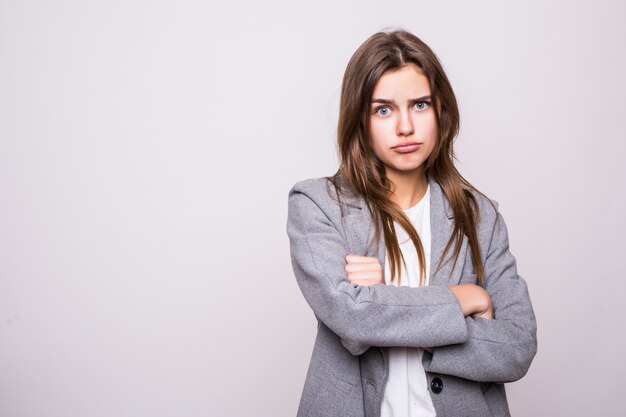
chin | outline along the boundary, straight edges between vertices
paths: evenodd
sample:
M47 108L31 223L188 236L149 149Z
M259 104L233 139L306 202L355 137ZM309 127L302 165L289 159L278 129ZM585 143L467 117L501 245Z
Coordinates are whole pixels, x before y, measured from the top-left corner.
M405 174L409 174L418 171L423 165L424 164L420 164L416 165L408 165L402 166L394 165L390 166L391 169L399 173Z
M410 164L400 165L397 166L397 169L404 171L413 171L418 169L424 165L424 161L419 161L421 162L415 162Z

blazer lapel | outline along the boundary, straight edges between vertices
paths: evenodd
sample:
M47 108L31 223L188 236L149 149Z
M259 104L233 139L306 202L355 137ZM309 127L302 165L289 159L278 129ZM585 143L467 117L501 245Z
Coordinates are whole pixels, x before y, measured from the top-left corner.
M373 256L378 257L384 269L384 257L385 251L384 242L384 238L381 237L378 247L374 247L373 237L375 232L373 218L363 198L359 196L342 196L342 216L341 220L350 252L365 256Z
M429 278L429 285L445 285L449 286L458 284L460 280L467 246L467 238L464 234L462 241L458 259L453 268L453 262L452 255L454 251L454 245L449 249L443 264L440 269L436 271L439 262L442 256L446 245L452 235L454 227L453 221L454 214L444 193L440 185L430 176L428 176L430 186L431 200L431 268Z

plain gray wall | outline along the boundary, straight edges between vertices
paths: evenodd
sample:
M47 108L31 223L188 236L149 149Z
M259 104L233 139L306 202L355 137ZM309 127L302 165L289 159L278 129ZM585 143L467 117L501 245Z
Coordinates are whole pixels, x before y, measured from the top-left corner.
M457 143L460 171L480 189L499 202L509 228L511 247L530 289L539 325L539 352L526 378L507 386L514 416L626 416L624 389L626 338L624 314L626 229L625 166L626 73L624 3L595 1L289 2L128 1L0 1L0 6L0 417L295 416L315 333L315 321L293 278L286 232L287 191L298 180L332 174L336 170L335 135L341 78L351 54L369 35L388 26L408 28L429 44L441 58L460 102L462 127Z

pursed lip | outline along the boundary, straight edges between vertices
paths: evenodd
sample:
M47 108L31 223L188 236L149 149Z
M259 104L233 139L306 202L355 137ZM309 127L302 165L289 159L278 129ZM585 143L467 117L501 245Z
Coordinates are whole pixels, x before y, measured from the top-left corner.
M412 145L417 145L421 144L414 141L410 141L408 142L404 142L399 144L392 147L392 149L399 147L402 147Z

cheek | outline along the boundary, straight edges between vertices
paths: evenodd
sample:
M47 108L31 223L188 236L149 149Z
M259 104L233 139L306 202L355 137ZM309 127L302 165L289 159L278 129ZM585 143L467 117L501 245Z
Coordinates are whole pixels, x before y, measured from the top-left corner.
M419 135L425 142L425 148L424 150L428 157L436 147L437 137L437 129L434 114L425 118L420 121L420 130Z
M436 135L437 129L436 124L436 120L433 112L431 112L419 122L423 130L422 132L425 137L432 140L436 139Z
M426 119L422 121L420 135L427 143L427 148L431 150L434 149L437 139L437 129L436 122L433 116Z
M437 142L437 133L436 128L432 128L432 129L429 133L429 137L427 149L428 156L430 156L434 150L436 146Z
M429 146L431 150L434 149L435 146L437 141L437 131L436 127L433 126L429 131L428 134L429 141L428 141L430 146Z

